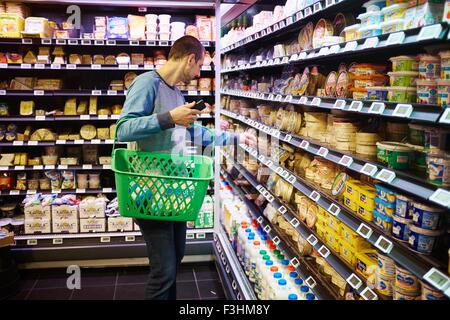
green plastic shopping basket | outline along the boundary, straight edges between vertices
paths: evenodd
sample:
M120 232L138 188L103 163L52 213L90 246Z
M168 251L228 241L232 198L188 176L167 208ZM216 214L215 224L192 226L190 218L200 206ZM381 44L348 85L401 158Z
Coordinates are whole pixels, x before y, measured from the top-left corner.
M167 221L195 221L200 210L210 182L214 178L213 165L213 158L200 155L177 155L166 153L147 152L113 147L112 158L112 169L115 174L115 178L119 209L121 216L134 218ZM118 128L127 118L117 121L114 145L116 141ZM203 127L212 135L212 150L214 150L214 134L207 128Z

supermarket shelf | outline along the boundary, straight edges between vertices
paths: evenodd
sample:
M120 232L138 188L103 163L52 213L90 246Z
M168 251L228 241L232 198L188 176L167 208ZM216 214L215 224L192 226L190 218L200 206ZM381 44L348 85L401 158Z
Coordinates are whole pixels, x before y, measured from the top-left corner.
M373 223L369 223L357 217L340 203L334 200L320 189L313 187L303 179L300 178L292 172L276 164L270 159L258 154L256 149L251 148L241 145L240 147L245 150L252 156L286 181L295 187L294 188L310 198L321 207L335 216L344 224L365 238L371 244L408 270L422 280L427 273L434 269L441 269L440 271L446 274L445 268L445 264L424 255L417 254L409 249L402 243L390 235L379 230ZM371 230L364 236L357 231L362 228L366 230ZM381 240L389 242L383 246L377 245ZM446 276L450 282L450 278Z
M86 145L93 144L106 145L110 145L114 144L114 139L103 140L99 140L95 139L91 140L80 140L59 140L47 142L31 141L22 141L4 142L0 142L0 147L5 146L44 146L67 145ZM116 145L125 145L128 143L122 142L116 142Z
M363 3L366 1L354 0L328 0L324 1L316 1L316 3L301 10L293 15L282 20L251 35L249 35L226 47L221 50L221 54L223 54L240 48L246 45L264 42L271 38L274 38L294 30L298 31L302 24L305 24L311 20L319 20L319 16L326 16L344 9L350 5Z
M120 70L128 71L132 70L143 71L147 71L156 70L162 67L162 65L143 65L123 64L119 65L97 64L38 64L40 63L32 64L20 63L14 64L10 64L0 63L0 69L13 70L53 70L51 71L60 70L65 70L98 71L122 71ZM201 71L214 71L214 67L208 66L202 66Z
M289 103L295 105L303 105L325 110L336 110L372 116L377 116L401 119L413 120L430 123L437 123L444 111L442 107L435 105L412 104L395 103L384 101L362 101L349 99L331 98L310 96L294 97L291 95L280 95L241 91L239 90L225 90L221 92L221 94L265 101L271 101L279 103Z
M76 90L64 89L62 90L0 90L0 96L7 97L7 96L16 97L30 97L32 96L37 97L41 96L48 97L64 97L69 96L69 97L92 96L100 96L119 97L123 97L127 95L127 90ZM214 96L214 91L203 91L194 90L190 91L181 91L184 96Z
M400 54L402 50L414 46L419 46L443 43L447 42L447 36L448 28L447 24L443 23L412 29L406 30L395 33L388 34L346 42L339 44L304 51L291 55L263 61L256 62L252 64L245 64L222 69L221 73L239 72L248 70L274 68L291 64L306 63L310 63L321 60L338 59L353 55L361 56L367 54L375 54L380 51L385 51L395 45L395 53Z
M37 45L80 46L86 46L121 47L168 47L172 46L174 41L134 40L128 40L96 39L98 40L90 39L71 38L67 39L45 39L23 38L0 38L0 45ZM215 41L202 41L202 46L215 48Z
M297 264L296 270L301 277L309 283L316 283L316 285L312 288L318 300L324 300L337 299L338 297L331 293L324 287L322 285L321 281L317 281L308 269L306 269L304 263L304 259L298 257L294 250L292 250L288 244L279 239L284 237L274 230L274 228L256 205L247 199L244 192L239 187L235 185L229 174L224 174L228 182L232 187L240 196L242 201L244 201L252 216L252 218L258 221L261 227L272 229L267 234L274 243L278 242L277 246L283 253L287 259L291 261L291 264Z
M305 138L292 134L282 132L275 128L269 127L251 119L238 115L228 111L221 111L224 115L247 124L252 127L293 146L304 150L314 155L320 156L332 162L348 168L353 171L363 174L376 179L396 189L416 197L424 201L430 201L443 207L450 208L450 192L444 189L427 182L419 177L407 174L398 170L391 169L374 161L366 160L363 157L333 149L326 145L313 140L309 138Z
M98 189L75 189L53 190L31 190L23 191L17 190L1 191L0 196L16 196L31 195L39 193L44 195L51 194L96 194L101 193L116 194L116 188L100 188Z
M315 238L314 241L309 242L341 277L348 280L347 281L353 288L353 283L349 281L352 277L358 284L354 288L357 293L367 300L376 300L379 298L377 294L365 285L363 280L356 276L352 269L351 269L320 240L316 233L307 227L303 222L299 222L289 207L286 206L270 192L267 188L262 185L244 168L240 164L234 163L236 168L244 177L260 194L264 196L269 203L295 228L304 239L312 239L311 235ZM228 157L229 160L232 160Z
M32 166L0 166L0 171L32 171L53 170L107 170L111 170L111 165L36 165Z
M221 272L224 277L226 286L229 287L231 282L231 289L228 290L234 300L257 300L251 285L245 273L242 269L238 260L229 242L228 237L221 224L217 233L214 233L214 246L215 256L221 260L217 262L225 272Z

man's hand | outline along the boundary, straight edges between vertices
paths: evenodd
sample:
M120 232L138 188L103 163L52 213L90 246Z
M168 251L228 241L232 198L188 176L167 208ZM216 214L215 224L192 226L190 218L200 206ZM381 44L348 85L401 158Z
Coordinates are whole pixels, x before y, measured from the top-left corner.
M252 134L246 133L242 133L241 135L240 133L239 140L240 140L239 143L241 144L245 144L249 146L253 147L257 145L257 138Z
M170 114L174 123L185 127L190 128L192 124L195 120L197 120L198 115L202 112L191 108L195 106L195 102L193 102L177 107L169 112L171 113Z

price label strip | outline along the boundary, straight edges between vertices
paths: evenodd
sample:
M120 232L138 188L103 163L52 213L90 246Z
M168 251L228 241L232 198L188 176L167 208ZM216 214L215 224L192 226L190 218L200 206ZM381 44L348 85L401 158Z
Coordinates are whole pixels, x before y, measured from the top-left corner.
M397 104L397 105L392 115L395 116L399 117L408 118L410 117L413 111L413 108L411 104Z
M353 272L346 280L346 282L350 284L350 285L353 289L357 290L361 287L363 283L361 279L357 277Z
M294 218L290 221L290 224L295 228L299 225L299 223L298 219Z
M305 283L312 289L317 285L316 281L311 276L309 277L305 280Z
M387 254L388 254L392 251L393 247L393 243L389 240L382 236L379 236L379 237L376 242L375 245L378 249Z
M396 176L395 172L385 169L383 169L377 174L376 179L390 184L394 180Z
M373 176L377 173L378 169L376 166L368 163L366 163L360 171L360 173L364 174L371 177L375 177Z
M435 268L433 267L422 277L436 288L441 291L443 291L450 287L450 278Z
M373 230L368 226L363 223L361 223L356 232L364 238L368 240L373 233Z
M332 202L327 210L329 212L333 215L336 216L340 213L341 210L340 207L333 203Z
M318 240L312 233L306 240L314 247L318 242Z
M353 158L349 156L345 155L339 160L339 164L347 167L350 167L353 162Z
M272 230L270 226L268 225L267 224L264 228L264 230L267 234L268 233Z
M324 245L322 245L318 251L321 256L325 259L330 255L330 250Z

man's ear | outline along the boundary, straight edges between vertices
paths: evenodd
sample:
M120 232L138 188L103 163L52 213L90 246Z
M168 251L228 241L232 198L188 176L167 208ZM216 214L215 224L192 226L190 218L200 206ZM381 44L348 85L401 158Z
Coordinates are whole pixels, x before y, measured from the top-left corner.
M195 64L196 60L195 59L195 54L193 53L188 55L188 59L187 61L189 65L191 65Z

